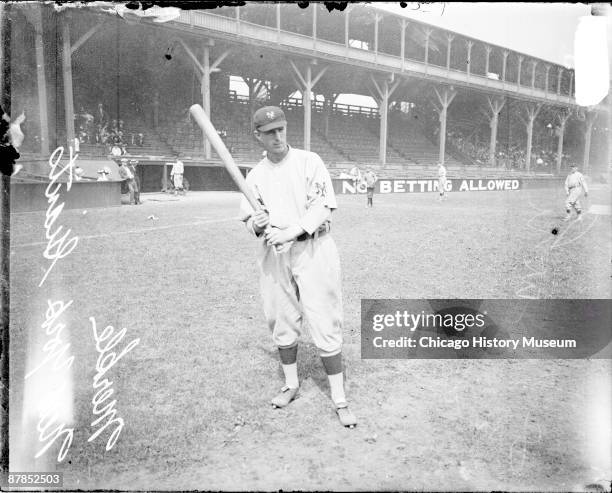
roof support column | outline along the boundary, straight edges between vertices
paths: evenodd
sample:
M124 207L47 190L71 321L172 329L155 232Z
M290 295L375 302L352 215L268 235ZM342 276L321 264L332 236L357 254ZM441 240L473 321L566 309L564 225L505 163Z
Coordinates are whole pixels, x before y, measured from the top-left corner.
M441 94L434 86L434 89L440 106L438 107L434 102L434 106L439 115L440 126L439 139L439 162L444 164L445 160L445 150L446 132L447 114L448 108L456 95L456 92L452 86L449 88L445 88Z
M488 45L486 45L485 48L486 53L485 66L485 75L486 77L490 70L490 56L492 49L492 47Z
M400 49L401 63L402 61L401 70L404 71L405 69L405 32L407 24L407 20L402 18L400 23L401 25L401 38L400 42L401 44Z
M557 74L557 95L560 95L561 87L561 81L563 70L561 67L558 67Z
M596 115L595 111L585 111L585 122L584 145L583 166L583 170L586 174L589 170L590 164L590 156L591 140L592 130Z
M570 80L569 91L568 95L571 99L572 96L573 90L573 88L574 72L572 71L570 71Z
M474 42L470 40L469 39L466 43L467 47L467 51L466 70L466 74L468 80L470 78L471 70L471 52Z
M346 55L348 58L349 42L349 24L350 4L346 6L344 20L345 18L345 41Z
M491 132L490 139L489 162L490 166L495 167L496 165L496 146L499 115L505 104L505 98L500 98L496 99L489 97L486 98L491 111L490 120L490 124Z
M425 49L424 62L427 66L428 63L429 49L429 43L430 37L434 30L427 28L424 30L425 36Z
M153 110L153 123L155 130L157 130L159 126L159 104L160 106L159 98L159 91L157 90L156 89L153 95L153 104L152 102Z
M178 38L176 41L182 46L194 64L194 68L200 79L200 86L202 101L202 106L206 114L211 118L210 83L210 77L211 73L219 71L218 65L228 56L229 50L225 51L216 59L214 63L210 64L210 49L214 44L214 40L210 39L205 39L202 44L203 50L202 61L201 63L190 48L182 39ZM206 159L211 159L211 144L203 131L204 154Z
M379 23L381 19L381 15L377 13L375 13L375 22L374 43L374 47L375 59L377 62L378 55L379 27Z
M452 42L454 39L454 34L447 34L447 47L446 68L448 72L450 70L451 54Z
M303 75L293 61L290 59L290 64L297 77L296 82L298 82L300 86L300 90L302 94L302 103L304 111L304 150L310 151L311 137L311 94L314 87L316 85L327 69L327 67L323 67L315 77L312 76L312 66L316 64L316 60L313 60L307 65L305 74Z
M281 23L281 7L280 3L276 3L276 25L277 33L280 39Z
M531 85L532 89L535 89L536 70L536 68L539 63L535 60L533 60L532 63L532 83Z
M35 44L37 71L37 82L39 110L40 136L40 152L45 155L49 155L49 130L48 123L47 92L45 70L45 63L43 41L42 13L41 12L42 6L38 5L33 9L32 13L34 21L35 37Z
M545 67L546 72L545 79L545 89L546 97L548 97L549 83L549 74L551 66L547 64Z
M74 114L73 91L72 81L71 58L70 31L66 17L63 16L61 21L62 25L62 68L64 91L64 110L66 130L66 138L68 146L73 147L75 135L74 128Z
M203 40L203 48L201 80L201 85L202 105L205 112L211 119L210 86L210 47L214 45L214 40ZM204 151L205 157L207 160L211 159L211 144L205 133L203 132Z
M380 86L372 75L371 80L379 97L376 98L379 105L380 121L380 132L379 155L379 162L382 166L386 166L386 161L388 129L388 117L389 99L402 81L400 79L394 81L394 74L391 74L389 78L384 80ZM393 86L389 86L390 82Z
M502 75L502 79L505 83L506 79L506 76L507 60L509 53L508 51L503 51L503 56Z
M317 34L317 3L313 3L312 6L313 10L312 25L313 49L314 50L316 50Z
M564 135L566 127L566 124L571 114L569 110L565 110L558 113L557 118L559 122L558 139L556 165L557 174L561 174L562 159L563 153Z
M522 64L524 57L521 55L519 55L518 58L518 62L517 81L517 88L520 88L521 84L521 74Z
M526 171L530 171L531 161L531 157L533 134L533 125L536 118L542 106L542 103L535 104L533 103L526 103L525 108L527 119L525 119L519 115L526 127L527 133L527 144L525 162Z

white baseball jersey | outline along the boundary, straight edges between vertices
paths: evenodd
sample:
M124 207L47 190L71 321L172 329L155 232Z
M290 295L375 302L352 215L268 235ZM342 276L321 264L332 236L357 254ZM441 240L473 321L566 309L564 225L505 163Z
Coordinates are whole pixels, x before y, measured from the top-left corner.
M367 171L364 175L364 179L368 188L372 188L375 184L378 179L376 175L373 171Z
M447 171L445 167L443 165L438 167L438 177L441 178L446 179L446 175Z
M565 187L566 193L569 193L571 189L576 188L581 188L586 193L588 193L588 188L584 176L580 172L576 171L569 174L565 181Z
M173 164L173 166L171 172L171 176L174 175L181 174L181 176L184 172L184 165L182 161L178 160Z
M328 213L322 208L313 206L323 206L330 210L337 208L337 204L331 179L325 165L317 154L298 149L290 148L286 157L279 163L273 163L266 157L255 166L249 173L246 179L256 198L262 202L269 214L271 227L285 228L290 225L299 224L307 232L311 234L322 224L321 211ZM244 196L241 205L242 220L247 220L253 210Z

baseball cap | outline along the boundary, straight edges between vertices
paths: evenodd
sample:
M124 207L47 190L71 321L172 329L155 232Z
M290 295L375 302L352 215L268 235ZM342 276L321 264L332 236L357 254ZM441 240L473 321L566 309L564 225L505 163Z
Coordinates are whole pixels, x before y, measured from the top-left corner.
M284 112L280 108L273 106L268 106L260 108L256 111L253 117L253 122L255 130L261 131L263 132L286 126L286 120Z

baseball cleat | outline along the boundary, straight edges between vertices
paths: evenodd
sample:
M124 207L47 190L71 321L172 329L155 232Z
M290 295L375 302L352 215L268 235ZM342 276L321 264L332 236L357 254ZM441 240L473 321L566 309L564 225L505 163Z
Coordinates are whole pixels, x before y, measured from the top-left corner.
M357 424L357 420L355 416L348 408L348 403L344 402L337 404L336 412L340 421L343 426L351 429L355 428Z
M282 408L286 407L292 401L297 398L299 388L291 388L287 386L283 386L280 393L271 400L271 403L274 409Z

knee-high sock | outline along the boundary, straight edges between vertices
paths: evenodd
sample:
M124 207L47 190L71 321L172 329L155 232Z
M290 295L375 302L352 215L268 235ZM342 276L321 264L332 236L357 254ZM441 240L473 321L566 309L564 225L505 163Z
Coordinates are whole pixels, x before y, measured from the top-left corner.
M322 362L328 377L332 401L336 404L346 402L344 387L344 377L342 369L342 354L341 352L332 356L321 356Z
M297 343L293 347L279 347L279 353L283 371L285 378L285 384L291 388L299 388L299 383L297 369Z

